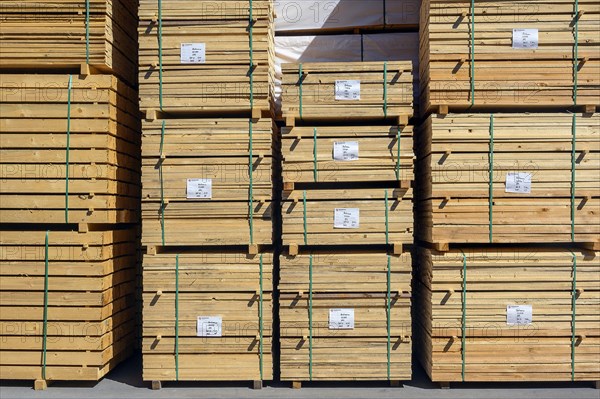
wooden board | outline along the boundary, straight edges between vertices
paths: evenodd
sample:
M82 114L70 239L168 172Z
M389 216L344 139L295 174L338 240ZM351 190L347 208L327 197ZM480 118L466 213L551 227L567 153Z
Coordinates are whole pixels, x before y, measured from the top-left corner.
M207 1L191 3L186 1L170 1L162 4L162 61L159 56L158 17L157 3L153 1L141 1L140 6L139 38L140 90L140 108L145 111L160 109L160 72L162 64L162 112L220 112L247 113L255 110L269 110L273 85L273 72L271 68L273 53L273 15L270 1L258 0L252 2L252 25L247 1L228 1L217 4ZM205 44L205 59L203 63L181 63L181 44L200 43ZM251 36L249 26L253 27Z
M325 126L321 127L283 127L281 131L281 141L283 177L284 183L341 182L345 183L401 180L406 181L414 180L414 160L412 136L412 126ZM335 158L334 152L336 145L341 146L343 142L358 143L358 159L344 160Z
M600 332L597 327L600 320L600 260L598 252L561 249L559 248L489 247L485 248L464 248L443 253L420 248L417 253L415 296L421 305L417 309L415 325L419 358L433 381L461 381L462 352L465 357L465 381L571 381L571 363L572 349L575 355L574 380L596 381L600 376ZM532 323L508 324L507 307L526 304L532 308ZM465 310L465 347L462 346L462 329L463 305ZM463 271L466 258L466 277ZM463 300L463 286L467 293ZM576 279L574 275L575 263L577 268ZM532 367L533 363L544 367Z
M492 218L492 242L571 242L571 207L574 212L575 242L596 242L600 233L596 215L600 199L600 116L576 114L573 126L573 114L547 114L470 114L431 115L420 128L418 175L419 180L417 208L420 221L417 236L422 240L435 243L454 242L485 243L490 241L489 233L490 217ZM531 175L531 193L506 192L508 175L514 173L527 173ZM493 158L493 182L490 186L490 164ZM572 187L574 196L573 206L571 200ZM572 132L575 125L575 140Z
M131 86L136 86L137 46L137 33L135 27L137 16L137 2L129 0L93 0L89 2L89 53L86 58L86 1L58 1L54 0L42 1L24 0L26 1L4 1L0 15L3 27L0 37L2 44L3 56L0 62L0 69L4 71L58 71L79 73L81 65L89 64L92 69L105 73L114 73L123 79Z
M282 113L288 126L293 126L296 119L311 121L336 120L394 119L397 124L406 124L413 113L413 87L412 66L410 62L395 61L390 62L314 63L292 64L282 64L283 75L282 90ZM342 100L336 99L335 91L336 81L360 81L360 92L357 99Z
M598 21L600 8L595 1L579 1L579 16L572 2L531 0L527 1L477 2L471 15L471 1L427 0L422 2L420 26L420 56L421 110L426 114L438 110L440 106L452 110L470 111L512 109L531 110L548 108L561 109L575 105L575 79L577 75L576 105L598 107L600 95L600 43L596 40L599 33ZM513 29L537 29L539 38L537 48L513 48ZM471 78L474 82L474 97L471 99ZM573 61L577 42L577 61ZM473 55L471 55L471 40L473 36Z

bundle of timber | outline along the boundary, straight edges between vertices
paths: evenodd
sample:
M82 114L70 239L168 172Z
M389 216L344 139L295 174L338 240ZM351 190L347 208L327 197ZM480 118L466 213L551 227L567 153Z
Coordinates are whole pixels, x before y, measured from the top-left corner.
M417 237L421 240L432 243L491 243L540 242L580 242L597 246L600 233L597 212L600 205L600 120L599 114L589 115L551 113L547 114L452 114L445 116L432 115L422 124L417 151L419 155L418 172L420 181L416 208L420 216Z
M412 188L407 186L395 189L379 188L355 188L296 190L283 192L282 210L283 228L282 236L284 245L289 245L291 254L297 251L299 245L360 245L365 244L396 245L395 251L401 251L402 244L413 244L413 215Z
M160 2L153 0L141 0L140 5L139 41L140 51L140 107L151 117L158 111L170 113L193 113L213 112L242 114L250 111L255 118L269 111L273 88L273 13L271 0L259 0L249 1L231 0L216 2L209 0L179 0Z
M88 73L90 69L95 69L103 73L113 73L134 87L137 80L137 34L135 25L137 10L137 2L133 0L6 0L0 6L2 57L0 61L0 68L3 72L12 71L30 71L38 73L45 70L63 70L63 72L79 69L84 73Z
M311 183L316 182L333 183L410 181L414 180L413 126L379 126L369 125L367 126L331 126L309 127L282 127L281 132L281 141L283 164L283 177L284 187L299 183Z
M108 231L90 231L86 233L67 231L0 231L0 275L2 282L0 297L2 308L0 315L0 379L40 380L36 387L43 387L46 380L98 380L131 353L135 339L135 315L136 233L134 228Z
M280 303L281 335L281 380L296 382L324 380L385 380L396 381L411 379L411 253L405 253L399 256L378 252L348 251L342 254L333 252L304 252L296 256L285 255L281 256Z
M170 119L143 123L142 168L143 196L142 208L143 228L143 244L149 246L182 245L230 245L271 244L271 232L272 156L271 152L272 134L272 120L264 118L257 122L247 119L223 119Z
M139 220L139 122L136 111L135 96L130 88L111 75L90 75L83 77L68 75L0 75L0 104L2 108L0 146L1 154L0 207L2 223L91 223L95 224L134 223Z
M600 331L598 327L600 318L600 261L599 252L551 248L480 247L440 253L420 248L417 254L418 262L415 295L420 302L416 312L417 346L421 363L433 381L441 382L466 381L598 381L600 377Z
M273 376L271 349L272 311L272 286L273 254L265 252L253 255L217 251L213 252L147 255L144 260L143 379L156 382L181 380L192 381L271 380Z
M588 112L598 108L600 95L600 43L597 39L599 35L600 4L593 0L567 1L560 0L484 1L424 0L421 7L420 42L421 109L423 113L466 110L512 109L526 107L530 109L548 109L583 108Z
M372 120L390 120L393 124L406 125L413 114L413 88L412 63L408 61L394 61L392 62L340 62L288 64L282 64L283 79L282 98L282 112L288 126L295 126L296 120L305 121L361 120L363 123Z

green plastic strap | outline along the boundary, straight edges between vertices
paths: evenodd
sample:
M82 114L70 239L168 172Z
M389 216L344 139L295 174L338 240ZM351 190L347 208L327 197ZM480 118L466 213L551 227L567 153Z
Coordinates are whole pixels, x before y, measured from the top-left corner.
M249 97L250 103L250 108L252 109L254 105L254 97L253 86L254 82L253 75L254 71L253 52L253 28L254 24L253 17L253 0L249 0L249 29L248 27L249 35L249 83L250 93Z
M387 83L387 62L388 61L384 62L383 79L383 95L384 105L383 109L384 113L384 117L387 117L388 105L388 98L387 90L388 92Z
M299 86L299 116L301 120L303 116L303 65L301 62L299 65L299 74L298 78Z
M176 381L179 381L179 254L176 255L175 280L175 363Z
M396 170L396 179L400 181L401 171L401 128L399 125L397 128L397 149Z
M162 120L161 136L159 152L160 156L159 161L159 171L160 189L161 203L160 207L161 227L161 234L162 246L166 245L165 242L165 221L164 216L165 210L164 193L163 170L163 153L164 139L166 127L166 120Z
M318 158L317 149L317 129L316 126L313 130L313 173L314 181L317 182L318 180L318 169L317 156Z
M475 0L471 0L470 15L471 13L471 23L470 46L470 86L471 106L475 106L475 36Z
M308 313L309 319L309 378L312 382L313 368L313 342L312 329L313 299L313 257L311 253L309 260L309 315Z
M68 83L67 104L67 118L66 141L66 159L65 182L65 223L69 223L69 177L70 155L70 146L71 124L71 106L72 84L72 75L69 75Z
M463 258L462 300L462 306L461 329L461 372L462 382L465 382L466 355L466 294L467 272L467 259L465 253L461 250Z
M386 245L389 245L389 212L388 205L389 207L388 200L388 193L387 189L384 190L385 196L385 231Z
M86 64L89 64L90 58L90 1L86 0L85 3L86 8L85 13L85 18L86 38Z
M264 380L263 367L263 337L264 333L263 318L263 254L261 254L259 260L259 322L259 331L260 339L259 343L260 363L260 377L261 381Z
M307 211L306 194L306 190L304 190L303 193L303 227L304 241L304 245L308 245L307 221Z
M43 320L43 327L42 358L42 379L46 380L47 352L48 316L48 300L49 278L49 235L50 231L46 231L45 240L45 261L44 284L44 297Z
M572 333L571 342L571 380L574 381L575 379L575 359L576 327L576 310L577 288L577 258L575 254L571 250L573 264L572 275L572 310L571 335Z
M159 66L159 105L161 112L163 109L163 49L162 26L162 0L158 0L158 44Z
M387 265L387 294L386 298L387 316L387 369L387 377L389 381L391 378L391 258L388 254Z
M573 59L573 78L574 82L573 89L573 101L575 106L579 105L578 104L578 73L579 69L578 44L578 36L579 28L578 30L579 18L579 1L575 0L574 8L574 36Z
M576 158L577 160L576 150L577 121L576 115L574 112L572 115L572 140L571 163L571 179L570 206L571 228L571 241L575 243L575 211L576 207L575 203L576 183Z
M253 122L251 117L249 120L249 164L248 168L249 178L249 187L248 202L249 224L249 234L250 244L254 244L254 237L253 220L254 214L253 199Z
M493 209L494 197L493 192L494 170L494 114L490 114L489 132L490 136L489 153L489 242L492 243L493 241Z

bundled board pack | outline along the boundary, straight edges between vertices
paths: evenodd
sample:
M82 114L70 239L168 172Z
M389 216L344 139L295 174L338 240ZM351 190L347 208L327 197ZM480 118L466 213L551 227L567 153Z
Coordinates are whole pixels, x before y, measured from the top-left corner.
M132 0L71 0L67 1L57 0L10 0L3 1L0 7L2 54L0 69L4 71L11 70L22 72L33 71L81 68L85 73L91 67L105 73L114 73L131 86L135 86L137 79L136 67L137 63L137 35L135 27L131 22L136 20L137 3Z
M566 2L557 0L547 1L466 1L424 0L422 4L420 27L421 109L423 113L437 112L447 108L451 111L474 110L511 109L522 107L539 110L544 109L563 110L568 107L584 107L588 111L596 110L600 96L600 43L596 40L600 32L597 22L600 15L600 8L595 1Z
M425 120L418 135L419 170L420 179L417 206L421 221L417 235L421 240L433 243L489 243L542 242L568 242L597 243L600 232L597 215L600 198L598 170L600 166L600 118L598 114L588 115L563 113L523 114L451 114L444 116L432 115Z
M415 295L421 306L417 307L415 329L419 348L418 357L432 380L441 382L468 381L596 381L600 378L600 332L598 328L600 317L600 260L598 252L590 251L528 247L512 248L508 247L466 248L440 253L422 248L418 250Z
M334 252L303 253L295 256L283 255L280 260L281 268L280 293L281 379L285 381L362 380L386 380L399 381L411 378L411 256L408 252L400 256L352 251L341 254Z

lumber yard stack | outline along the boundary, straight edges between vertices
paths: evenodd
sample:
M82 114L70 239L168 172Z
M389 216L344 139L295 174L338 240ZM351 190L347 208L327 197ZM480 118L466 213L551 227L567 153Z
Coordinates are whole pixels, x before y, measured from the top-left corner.
M140 131L135 76L136 32L128 28L135 23L135 3L126 1L16 2L7 1L2 3L0 43L4 53L0 64L0 131L0 194L0 274L1 278L0 379L33 380L35 389L43 389L53 380L99 380L133 351L136 335L135 304L140 190Z
M277 144L281 151L282 167L281 189L282 249L279 280L280 356L281 379L299 388L303 382L318 381L369 380L396 383L411 378L411 279L413 231L412 182L414 178L413 127L407 123L412 116L412 73L410 63L396 62L374 63L328 63L284 64L282 107L285 123Z
M600 283L600 222L597 211L600 204L600 119L597 112L600 89L600 43L589 39L600 34L597 22L599 6L586 1L561 2L555 1L450 2L430 0L421 5L421 103L423 112L421 124L416 130L417 176L416 204L418 249L415 294L421 303L414 327L419 331L418 356L432 380L441 383L473 381L596 381L600 380L598 290Z
M233 1L142 1L140 5L140 107L145 114L142 126L142 243L144 249L143 272L143 379L159 390L163 381L252 381L255 388L262 388L262 380L273 380L273 362L271 349L273 248L272 217L273 121L271 116L273 17L271 0Z

